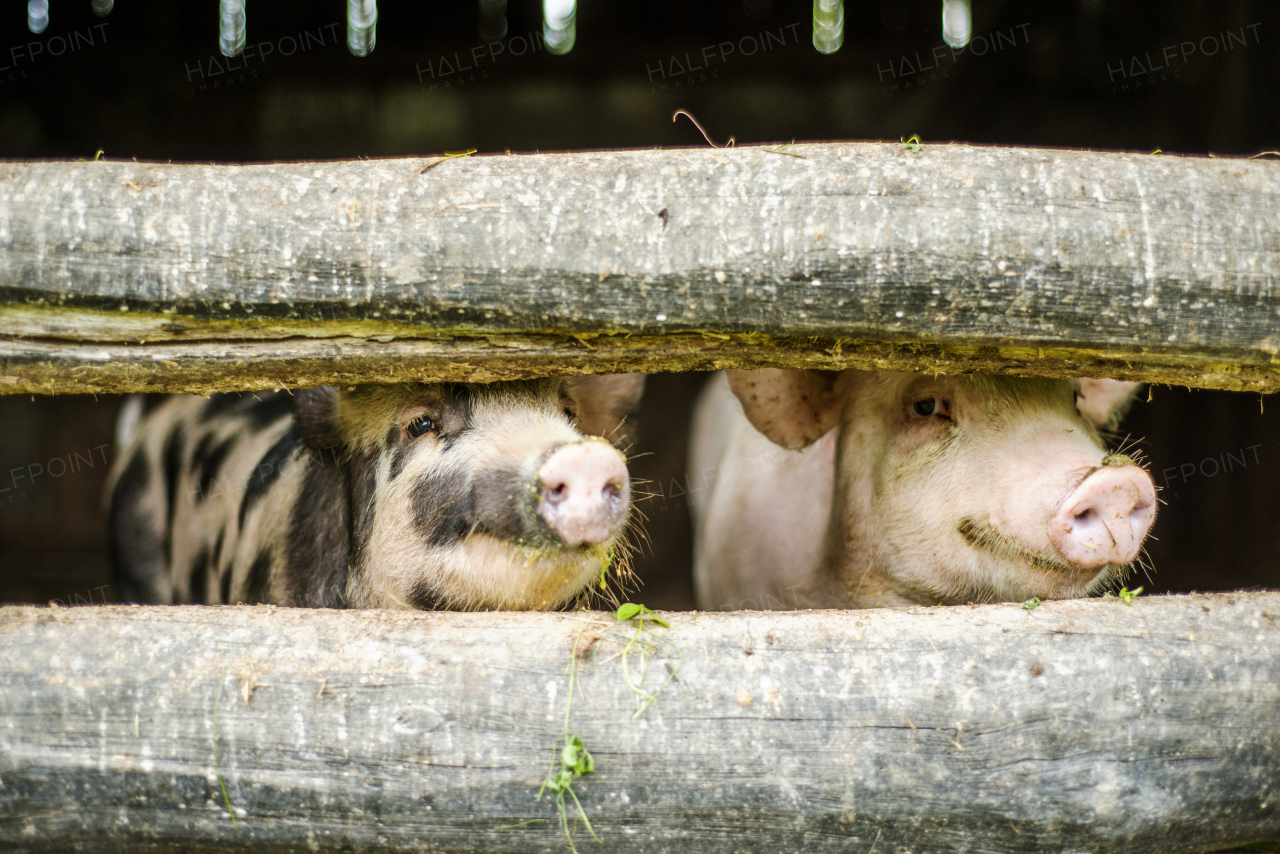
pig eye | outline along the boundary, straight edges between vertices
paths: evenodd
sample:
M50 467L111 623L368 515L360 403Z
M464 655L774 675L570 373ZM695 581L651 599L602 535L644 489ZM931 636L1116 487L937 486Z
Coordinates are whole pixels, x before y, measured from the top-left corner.
M424 415L420 415L409 422L406 427L406 431L411 438L419 438L429 432L433 432L437 429L436 425L432 419Z
M947 402L936 397L918 399L912 403L911 410L913 415L920 418L936 417L949 420L950 414Z

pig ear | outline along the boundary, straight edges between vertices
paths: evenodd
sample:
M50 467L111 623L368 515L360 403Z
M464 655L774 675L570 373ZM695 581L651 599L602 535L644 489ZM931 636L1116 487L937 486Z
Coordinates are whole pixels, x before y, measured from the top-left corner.
M1114 429L1123 417L1141 383L1128 382L1106 379L1079 378L1071 381L1076 398L1076 407L1081 416L1099 429Z
M765 369L751 371L727 370L730 387L741 403L746 417L757 430L776 444L791 450L801 450L819 439L835 426L840 416L840 409L834 387L838 371Z
M330 386L322 386L317 388L294 391L293 397L296 420L300 433L308 446L317 449L324 449L336 446L341 443L339 428L339 411L341 396L337 388Z
M623 422L638 409L645 382L645 374L622 374L574 377L567 381L579 405L578 418L581 431L585 434L605 437L615 444L627 438Z

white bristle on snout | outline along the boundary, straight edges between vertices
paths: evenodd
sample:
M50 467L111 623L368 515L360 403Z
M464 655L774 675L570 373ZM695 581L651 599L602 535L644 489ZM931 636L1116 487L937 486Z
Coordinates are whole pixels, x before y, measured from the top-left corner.
M606 441L587 439L565 445L555 451L538 470L538 516L568 546L603 543L616 535L625 521L629 504L630 485L626 462L621 453Z

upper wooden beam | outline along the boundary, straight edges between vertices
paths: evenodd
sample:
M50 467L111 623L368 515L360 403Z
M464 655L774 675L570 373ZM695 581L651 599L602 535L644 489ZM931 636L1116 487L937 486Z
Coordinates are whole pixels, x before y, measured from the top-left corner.
M1280 273L1280 163L942 144L912 151L897 142L228 166L104 162L0 163L0 391L18 392L241 389L434 377L494 379L553 373L706 369L727 366L871 367L1137 378L1188 385L1269 391L1276 388Z

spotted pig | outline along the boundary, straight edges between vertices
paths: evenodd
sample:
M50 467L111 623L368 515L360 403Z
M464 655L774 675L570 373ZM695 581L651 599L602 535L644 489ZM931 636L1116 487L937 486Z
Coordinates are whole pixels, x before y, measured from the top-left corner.
M268 393L167 397L141 415L141 399L133 397L121 416L121 447L109 481L112 558L124 600L165 603L266 603L318 607L450 609L548 609L568 605L605 572L623 573L631 489L625 457L605 436L617 440L644 387L641 374L478 384L410 384Z

